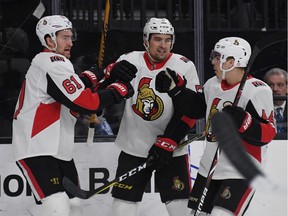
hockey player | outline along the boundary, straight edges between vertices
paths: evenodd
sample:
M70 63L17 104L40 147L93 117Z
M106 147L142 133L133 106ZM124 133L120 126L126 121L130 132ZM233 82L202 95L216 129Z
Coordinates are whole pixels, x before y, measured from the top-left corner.
M127 62L120 62L110 71L105 74L110 76L111 80L122 80L126 82L117 81L112 83L105 89L92 93L89 87L95 86L100 79L104 76L103 72L97 71L92 68L88 71L85 71L79 76L75 73L72 65L69 60L73 37L72 25L70 21L64 16L55 15L51 16L43 17L38 23L36 27L36 33L41 43L44 47L44 51L36 55L28 71L19 96L14 116L13 125L13 137L12 144L15 154L16 162L29 184L38 203L42 204L41 216L77 216L81 215L81 206L78 198L74 198L70 194L66 193L61 183L64 176L70 178L75 184L79 184L77 171L72 157L72 153L74 141L74 127L77 117L76 113L89 114L95 113L108 105L120 102L124 99L133 96L133 89L129 82L134 77L137 70L134 66Z
M180 92L186 86L194 92L199 85L199 81L194 63L180 54L171 53L175 40L174 28L167 19L155 18L151 18L145 25L143 31L143 41L146 51L135 51L121 56L117 61L126 60L136 66L138 70L136 77L131 82L135 92L134 96L125 101L125 107L123 116L115 143L121 150L118 161L118 166L116 175L119 176L153 157L152 169L148 168L120 183L130 186L128 188L114 186L112 191L113 201L112 207L113 211L113 216L134 216L138 215L138 210L139 202L141 202L145 187L150 180L154 168L156 169L155 176L156 185L160 192L161 200L165 204L169 215L174 216L179 215L183 216L189 214L189 209L187 208L188 196L190 192L190 183L187 148L175 150L178 144L184 137L195 123L195 120L179 114L173 107L172 98ZM157 92L158 84L155 82L156 74L168 73L177 85L168 88L169 94ZM162 88L167 87L165 80Z
M188 207L192 208L191 215L197 211L197 215L228 216L236 215L239 216L243 215L249 204L255 191L248 186L243 177L232 165L228 160L224 153L221 154L215 170L213 176L208 192L202 193L207 177L217 146L217 142L216 138L213 134L213 128L211 128L211 120L216 112L227 112L231 116L237 127L245 148L255 163L260 166L265 159L265 152L268 143L272 140L275 135L275 128L273 124L273 102L271 89L262 81L249 76L246 81L245 86L237 106L232 105L244 73L244 69L247 65L251 54L251 47L247 41L238 37L227 37L218 41L211 53L210 59L216 74L204 84L204 94L200 92L196 95L193 91L184 90L173 99L177 101L185 94L186 98L190 93L190 97L197 102L196 108L192 101L189 101L190 105L175 108L190 117L199 118L204 117L204 112L201 112L201 107L206 108L206 140L205 138L206 147L200 163L199 171L189 199ZM202 212L199 214L198 204L202 199L205 196L204 204L202 206Z

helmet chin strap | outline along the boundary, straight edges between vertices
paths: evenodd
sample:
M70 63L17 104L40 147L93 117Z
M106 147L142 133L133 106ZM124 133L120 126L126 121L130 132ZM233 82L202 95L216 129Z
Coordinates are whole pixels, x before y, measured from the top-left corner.
M222 72L222 78L221 76L222 80L226 80L226 73L234 69L235 67L235 66L234 64L231 68L227 69L223 69L222 66L223 66L223 62L220 63L220 68Z
M51 48L47 45L46 47L50 50L56 53L57 45L57 44L56 40L52 40L55 42L55 47ZM47 43L46 42L46 44L47 44Z

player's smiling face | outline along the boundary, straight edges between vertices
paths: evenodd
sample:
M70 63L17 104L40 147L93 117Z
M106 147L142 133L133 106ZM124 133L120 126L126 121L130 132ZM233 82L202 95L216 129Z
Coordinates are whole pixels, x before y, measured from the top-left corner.
M149 53L151 57L152 57L154 61L160 62L166 59L170 52L170 50L172 43L172 39L171 35L159 34L153 34L150 39L149 42Z
M65 30L57 32L57 35L56 40L57 44L56 53L64 55L65 57L69 59L71 57L71 53L70 52L73 45L72 41L73 39L73 34L71 30Z

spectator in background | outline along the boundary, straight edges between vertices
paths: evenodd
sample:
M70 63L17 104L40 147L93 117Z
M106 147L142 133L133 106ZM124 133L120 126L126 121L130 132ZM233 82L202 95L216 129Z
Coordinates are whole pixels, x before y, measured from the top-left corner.
M266 73L263 79L271 88L274 96L283 96L287 96L287 77L287 73L285 70L278 68L273 68L266 72ZM277 129L277 133L287 133L287 97L286 98L286 100L278 100L274 99L274 112L276 123Z

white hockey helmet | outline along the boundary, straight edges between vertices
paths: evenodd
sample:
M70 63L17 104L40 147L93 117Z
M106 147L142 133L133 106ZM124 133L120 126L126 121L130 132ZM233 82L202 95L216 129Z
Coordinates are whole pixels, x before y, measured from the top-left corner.
M56 33L59 31L67 29L71 29L72 31L72 24L65 16L59 15L54 15L50 16L47 16L40 19L36 26L36 33L42 45L48 48L48 47L45 40L45 36L48 35L52 38L52 40L56 41Z
M173 47L173 45L175 41L175 38L174 29L172 25L167 18L156 18L152 17L154 18L150 18L146 23L143 30L143 42L146 49L149 48L145 45L145 41L147 41L148 42L150 38L150 34L165 34L172 35L172 39L171 50Z
M226 61L228 57L233 57L235 60L233 69L235 67L246 67L250 58L251 54L251 48L249 43L245 40L241 38L237 37L227 37L218 41L215 45L214 50L212 50L210 58L211 61L215 56L215 54L220 54L220 60L222 64Z

